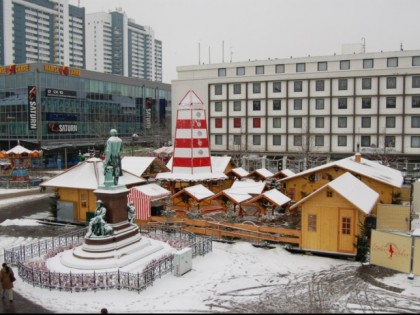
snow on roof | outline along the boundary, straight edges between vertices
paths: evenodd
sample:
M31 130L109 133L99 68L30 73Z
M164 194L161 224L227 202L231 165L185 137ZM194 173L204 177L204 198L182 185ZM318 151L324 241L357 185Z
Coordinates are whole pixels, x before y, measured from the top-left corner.
M211 161L212 171L218 173L216 172L224 173L226 170L231 160L231 157L227 156L211 156Z
M282 179L279 181L284 181L307 174L309 174L321 170L332 167L337 166L344 169L376 180L392 186L394 187L401 188L404 180L401 172L390 167L381 164L377 162L362 158L360 162L355 161L355 156L351 156L340 160L331 162L326 164L315 167Z
M184 188L184 190L188 192L190 195L194 196L195 199L199 201L203 199L207 198L214 195L214 193L207 188L201 184L197 184L199 185L196 185Z
M254 172L259 174L266 179L267 178L271 177L275 174L265 168L261 168L254 171ZM253 173L252 171L251 174Z
M243 192L255 195L258 195L262 193L265 187L265 182L261 181L247 180L235 180L232 185L228 190L232 192Z
M303 202L310 198L314 195L323 190L327 187L329 187L338 193L356 207L365 213L369 214L379 198L379 194L372 189L361 181L348 172L347 172L334 180L328 183L309 195L302 199L291 207L291 209L296 207Z
M177 181L197 181L212 180L227 179L227 176L223 173L196 173L192 174L186 173L182 173L162 172L164 173L160 173L156 174L156 179L164 180Z
M20 145L16 145L16 146L5 152L8 154L13 153L18 154L27 153L29 154L33 152L34 151L29 150L24 147Z
M249 174L249 172L243 168L242 167L238 167L231 170L231 171L238 175L238 176L243 177L248 176Z
M122 169L139 177L141 177L145 171L153 162L155 158L156 157L136 157L126 156L121 159L121 163Z
M91 158L72 167L44 182L39 186L55 187L70 188L94 190L98 189L99 185L103 185L104 181L103 160L96 158ZM137 184L147 181L144 179L136 176L123 170L123 176L119 177L119 185L130 185Z
M212 171L212 172L217 173L224 173L231 160L231 157L227 156L210 156ZM172 169L173 157L171 157L167 163L166 166L170 169Z
M291 201L291 199L282 193L278 190L274 188L270 190L263 193L263 195L267 197L270 200L275 203L279 206L281 206Z
M135 189L141 192L146 195L151 196L160 196L165 194L168 195L170 194L170 191L156 184L152 183L152 184L139 185L139 186L132 187L132 189Z
M287 177L289 177L295 175L295 173L289 169L284 169L280 171L275 174L275 175L280 174L282 174L286 176Z
M252 203L262 198L263 196L278 206L281 206L291 201L291 199L282 193L278 190L274 188L268 191L267 191L262 194L255 197L250 200L247 201L247 203Z
M232 191L229 189L225 190L222 193L228 196L237 203L241 203L247 200L252 198L252 196L251 195L244 192L236 191Z

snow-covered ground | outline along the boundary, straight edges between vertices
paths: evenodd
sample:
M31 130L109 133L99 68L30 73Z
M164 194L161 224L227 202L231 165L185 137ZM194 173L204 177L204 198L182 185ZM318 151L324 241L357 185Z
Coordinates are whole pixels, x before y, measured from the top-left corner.
M290 253L280 246L270 249L257 248L246 242L231 244L213 242L213 252L193 259L193 270L179 277L168 274L157 280L152 286L140 293L123 290L116 290L76 293L62 292L34 287L22 281L19 277L15 283L15 290L27 298L54 312L61 313L98 313L101 308L106 307L110 313L148 313L153 312L174 313L215 312L300 312L307 313L314 310L321 312L370 312L388 312L392 313L407 312L420 313L420 276L410 280L407 274L401 273L379 280L385 284L402 289L403 293L397 293L376 287L360 279L357 275L360 262ZM3 249L34 241L32 238L10 237L1 235L0 240L0 260L2 260ZM12 221L16 225L26 225L37 224L34 219L26 218ZM417 218L413 223L413 229L420 228L420 222ZM9 225L11 220L5 220L0 226Z

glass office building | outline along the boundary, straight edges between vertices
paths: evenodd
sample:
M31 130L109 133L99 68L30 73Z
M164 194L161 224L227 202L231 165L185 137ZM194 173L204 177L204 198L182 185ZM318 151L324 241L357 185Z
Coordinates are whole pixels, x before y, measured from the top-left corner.
M0 66L0 150L7 150L17 144L18 139L22 145L31 149L40 149L66 155L71 152L69 159L73 158L74 152L85 152L89 148L102 149L112 128L117 129L119 137L126 143L131 143L135 140L150 145L162 145L170 141L171 119L171 85L158 82L154 82L141 79L101 73L58 65L40 63Z

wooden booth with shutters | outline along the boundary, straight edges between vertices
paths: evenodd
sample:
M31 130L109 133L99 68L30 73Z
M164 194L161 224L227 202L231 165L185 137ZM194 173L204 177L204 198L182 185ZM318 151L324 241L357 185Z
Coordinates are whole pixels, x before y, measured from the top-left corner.
M379 194L374 191L355 177L349 173L346 173L320 188L289 208L292 211L301 211L301 249L308 251L331 253L335 253L347 255L357 255L357 249L355 246L357 237L361 232L361 224L363 224L367 215L371 213L377 204Z

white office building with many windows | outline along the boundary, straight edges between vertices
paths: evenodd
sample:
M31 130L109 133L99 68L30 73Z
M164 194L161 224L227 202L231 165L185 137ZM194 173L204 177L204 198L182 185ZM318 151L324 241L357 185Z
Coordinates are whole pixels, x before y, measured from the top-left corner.
M333 160L352 155L357 152L373 155L388 155L393 161L405 162L412 169L420 167L420 50L371 53L362 52L329 56L278 59L183 66L177 68L178 78L172 82L172 103L175 108L188 90L193 89L208 107L209 138L212 154L238 154L243 157L262 157L266 160L278 160L280 168L290 167L285 162L295 160L305 164L310 156L326 160ZM296 170L313 166L300 164ZM176 117L172 117L174 126Z

